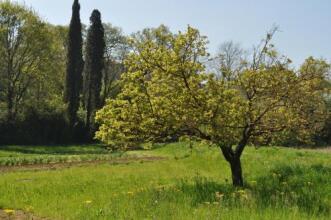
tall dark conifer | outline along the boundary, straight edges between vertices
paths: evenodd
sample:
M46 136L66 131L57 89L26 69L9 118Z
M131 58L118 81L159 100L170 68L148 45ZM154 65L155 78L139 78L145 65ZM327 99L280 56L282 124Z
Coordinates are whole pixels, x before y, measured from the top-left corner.
M105 45L104 34L104 30L101 19L101 15L98 10L94 10L90 18L91 25L89 29L87 34L86 53L86 62L84 80L84 100L86 111L86 124L91 136L92 136L96 128L95 121L95 116L96 112L100 107L101 102L100 97L102 82L102 73L104 65L104 55Z
M82 83L82 73L84 64L82 50L83 39L82 38L82 27L80 19L80 5L78 0L75 0L72 7L72 16L70 25L69 29L68 42L67 65L66 77L65 88L64 100L67 105L67 116L69 120L70 125L73 126L77 121L77 112L79 108L80 102L80 94Z

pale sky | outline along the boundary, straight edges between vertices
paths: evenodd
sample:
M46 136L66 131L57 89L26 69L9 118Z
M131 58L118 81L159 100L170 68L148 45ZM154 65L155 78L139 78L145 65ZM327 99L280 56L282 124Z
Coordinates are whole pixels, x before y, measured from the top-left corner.
M184 30L188 24L200 30L202 34L209 37L209 52L214 53L222 42L230 40L240 43L244 47L250 49L254 44L258 44L260 40L273 25L279 26L281 31L275 36L274 43L279 50L293 60L295 64L301 64L306 57L313 55L318 58L324 58L331 61L331 0L80 0L81 6L81 18L84 23L88 23L88 19L93 9L100 9L104 22L109 22L122 28L124 32L128 34L142 29L146 27L154 27L164 24L170 27L172 31ZM45 19L52 24L68 24L70 20L72 0L16 0L20 2L25 2L27 6L31 6Z

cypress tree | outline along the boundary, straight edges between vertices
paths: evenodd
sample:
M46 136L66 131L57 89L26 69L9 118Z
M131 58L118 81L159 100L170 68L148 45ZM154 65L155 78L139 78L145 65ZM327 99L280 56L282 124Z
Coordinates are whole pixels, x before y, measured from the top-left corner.
M82 27L80 19L80 5L78 0L75 0L72 7L72 16L69 28L68 41L67 63L66 78L65 87L64 100L67 105L67 115L70 125L74 126L77 121L77 112L79 108L80 102L80 94L82 83L82 73L84 65L82 50L83 39L82 38Z
M90 132L91 138L96 129L95 120L95 116L96 112L100 107L101 99L102 73L104 65L104 53L105 47L104 32L104 28L102 24L100 11L94 10L90 18L91 25L89 29L87 34L86 53L85 55L86 59L86 65L84 79L84 102L86 110L86 125Z

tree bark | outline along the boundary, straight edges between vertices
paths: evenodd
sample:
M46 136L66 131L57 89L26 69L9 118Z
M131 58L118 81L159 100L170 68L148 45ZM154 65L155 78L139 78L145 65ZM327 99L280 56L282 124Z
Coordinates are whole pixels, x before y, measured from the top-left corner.
M10 89L8 89L7 94L7 118L8 122L12 122L14 119L15 118L14 113L14 103L13 99L14 99L12 90Z
M241 160L240 161L241 154L234 152L232 148L228 147L221 147L221 148L223 155L230 165L232 177L232 182L234 187L243 187L244 185L243 177L242 173Z
M236 158L237 157L233 158L230 164L231 169L232 177L233 186L238 187L243 187L244 185L243 179L242 170L241 164L240 157Z

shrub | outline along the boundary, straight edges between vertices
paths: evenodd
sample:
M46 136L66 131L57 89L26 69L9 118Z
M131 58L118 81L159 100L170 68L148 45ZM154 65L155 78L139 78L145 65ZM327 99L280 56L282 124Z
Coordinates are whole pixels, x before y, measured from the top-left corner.
M9 144L16 145L22 144L26 145L45 144L49 145L58 144L83 143L88 141L85 125L82 121L78 122L72 130L66 120L65 115L62 111L57 111L45 109L41 110L30 109L30 110L26 112L24 117L15 121L8 122L4 121L0 122L0 145Z

